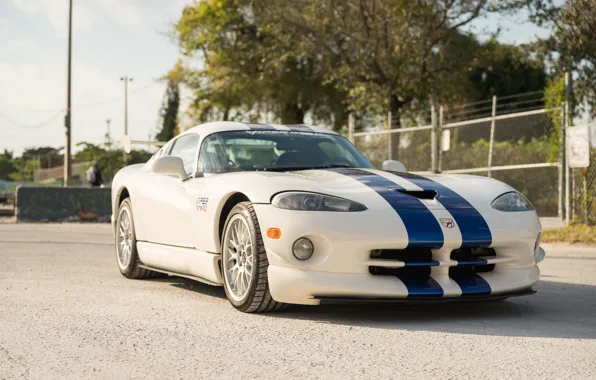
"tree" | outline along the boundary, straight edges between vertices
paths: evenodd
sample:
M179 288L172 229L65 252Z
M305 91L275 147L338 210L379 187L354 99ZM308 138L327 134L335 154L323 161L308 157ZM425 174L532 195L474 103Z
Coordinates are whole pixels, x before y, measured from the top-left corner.
M501 97L536 91L543 91L547 84L547 75L543 61L529 54L527 46L518 46L498 43L494 38L479 46L478 63L471 71L469 76L473 87L473 96L472 101L486 100L494 95Z
M5 149L3 153L0 156L0 180L8 180L12 174L17 173L17 168L15 165L13 158L13 152L9 151Z
M281 41L270 28L261 28L257 20L253 2L246 0L210 0L199 2L186 8L176 26L176 34L184 55L184 62L177 65L175 71L182 74L185 84L194 92L194 99L191 105L191 111L200 122L216 119L257 121L270 114L283 123L302 123L308 114L312 119L331 123L338 129L345 124L347 117L347 92L340 89L327 79L317 56L308 52L296 50L292 45L292 41ZM198 59L203 63L197 67L192 65L194 59Z
M593 0L567 0L563 3L551 0L533 0L531 9L534 19L539 25L553 28L553 34L542 41L540 45L544 54L553 66L555 71L561 73L574 71L578 79L574 90L576 98L580 103L584 102L596 113L596 91L593 86L596 81L596 8Z
M156 137L158 141L169 141L176 135L179 133L178 128L178 114L180 103L180 93L179 84L176 80L169 79L166 91L164 95L162 106L159 113L158 124L161 128Z
M24 160L39 160L41 168L50 168L63 165L63 156L61 153L61 148L47 147L38 147L36 148L28 148L23 151L22 158Z
M37 159L27 159L23 157L19 157L14 160L14 164L17 170L9 175L9 180L19 182L29 182L34 180L34 173L40 169L40 161Z
M118 150L108 150L102 146L87 142L81 142L76 145L81 148L74 156L74 160L77 162L89 162L89 164L98 163L102 171L104 181L110 181L119 169L120 170L124 166L122 152ZM128 156L127 165L147 162L152 154L143 150L132 150Z
M326 69L326 79L348 94L353 109L390 111L398 126L400 118L410 109L423 106L453 92L449 76L458 72L458 60L450 59L455 56L464 57L470 55L469 46L460 43L464 27L477 18L490 12L504 11L521 5L523 1L507 0L439 0L435 1L407 0L297 0L290 1L267 0L254 0L258 6L255 15L259 25L301 52L319 57ZM398 147L397 134L392 134L392 150L395 156Z

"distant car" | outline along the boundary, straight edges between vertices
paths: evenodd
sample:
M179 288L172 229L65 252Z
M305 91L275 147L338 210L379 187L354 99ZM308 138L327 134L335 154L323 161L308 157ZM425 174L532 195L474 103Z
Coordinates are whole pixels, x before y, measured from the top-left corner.
M402 164L396 161L385 161L383 170L377 170L347 139L329 130L301 125L261 125L216 121L195 127L170 140L147 163L126 167L118 172L112 183L113 222L118 268L126 278L147 278L163 273L187 277L213 285L223 285L228 299L234 307L245 312L261 312L281 309L286 304L315 304L359 301L370 302L428 302L501 299L533 293L532 286L540 279L537 264L543 257L540 222L530 202L508 185L490 178L461 175L418 175L406 172Z

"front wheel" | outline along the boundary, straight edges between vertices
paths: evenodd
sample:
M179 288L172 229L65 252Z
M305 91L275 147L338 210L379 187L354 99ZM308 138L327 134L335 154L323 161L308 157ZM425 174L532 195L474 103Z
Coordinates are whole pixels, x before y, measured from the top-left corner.
M139 267L141 263L138 254L136 244L136 239L132 209L132 204L129 197L120 203L116 224L115 237L117 262L120 271L123 276L130 279L140 279L161 277L165 275L160 273Z
M276 302L271 296L268 283L267 270L269 265L255 210L250 202L242 202L235 206L231 211L226 221L222 242L222 274L226 295L231 304L237 309L244 312L261 312L279 310L283 308L284 304Z

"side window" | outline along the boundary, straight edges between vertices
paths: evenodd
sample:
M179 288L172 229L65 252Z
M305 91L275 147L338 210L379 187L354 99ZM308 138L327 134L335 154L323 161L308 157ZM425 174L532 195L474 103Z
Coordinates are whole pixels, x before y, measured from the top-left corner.
M197 153L197 148L199 140L199 136L195 134L187 134L189 135L182 136L175 140L171 149L168 155L178 157L182 159L187 176L195 173L195 161Z

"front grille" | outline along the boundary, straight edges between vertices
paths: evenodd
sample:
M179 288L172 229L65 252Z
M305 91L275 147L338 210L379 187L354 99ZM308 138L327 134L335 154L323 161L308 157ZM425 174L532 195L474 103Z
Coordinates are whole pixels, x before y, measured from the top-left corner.
M371 259L396 260L406 262L423 262L432 260L432 253L431 249L425 248L410 248L406 249L379 249L371 251L370 256Z
M450 275L453 273L461 274L484 273L494 271L495 264L486 264L482 262L487 258L496 257L496 251L492 248L464 247L452 251L450 258L457 261L459 265L450 268Z
M431 248L409 248L405 249L377 249L370 252L370 259L403 262L405 266L398 268L390 268L382 266L369 266L369 273L376 275L383 275L403 277L413 277L426 276L430 275L431 267L441 265L438 261L434 260ZM457 265L449 267L449 274L462 275L491 272L494 268L496 264L487 264L486 259L497 256L494 249L490 248L470 247L464 247L452 251L449 259L457 261Z
M369 266L369 273L373 275L388 276L394 276L401 280L407 289L409 298L419 298L424 299L444 297L444 290L434 277L431 277L431 267L436 266L448 267L449 277L461 288L461 298L490 294L491 290L490 286L478 273L491 272L496 264L489 264L488 260L496 256L495 250L491 248L471 247L465 247L451 251L450 261L445 260L441 262L434 258L431 248L401 249L377 249L370 252L370 258L376 260L377 265Z

